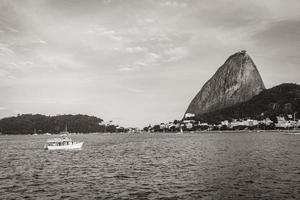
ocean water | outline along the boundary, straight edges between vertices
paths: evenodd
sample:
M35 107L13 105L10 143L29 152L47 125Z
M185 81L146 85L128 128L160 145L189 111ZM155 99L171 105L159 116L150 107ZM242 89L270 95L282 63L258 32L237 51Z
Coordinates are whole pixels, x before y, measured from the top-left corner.
M72 138L85 142L82 151L47 151L42 149L46 139L54 136L0 136L0 199L300 199L300 135L285 135L278 133L226 133L222 134L212 133L196 134L146 134L142 135L112 134L108 135L100 134L77 135Z

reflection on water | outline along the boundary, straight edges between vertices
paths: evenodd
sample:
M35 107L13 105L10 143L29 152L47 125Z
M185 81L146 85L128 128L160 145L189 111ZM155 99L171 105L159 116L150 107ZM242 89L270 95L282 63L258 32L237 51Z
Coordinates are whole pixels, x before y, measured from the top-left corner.
M158 134L136 135L101 135L93 134L75 136L76 140L81 140L85 141L82 151L46 151L42 149L47 136L0 136L0 199L7 199L300 199L300 135L283 135L279 133L237 133L215 134Z

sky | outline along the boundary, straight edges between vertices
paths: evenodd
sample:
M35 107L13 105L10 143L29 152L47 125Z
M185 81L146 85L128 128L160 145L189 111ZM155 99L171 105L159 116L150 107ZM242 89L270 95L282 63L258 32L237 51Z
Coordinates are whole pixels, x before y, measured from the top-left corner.
M70 114L89 114L125 126L141 127L153 124L181 119L190 102L204 84L226 60L232 54L241 50L246 50L257 66L267 88L286 82L300 84L300 0L253 0L249 1L231 0L21 0L0 0L0 118L26 113L38 113L47 115Z

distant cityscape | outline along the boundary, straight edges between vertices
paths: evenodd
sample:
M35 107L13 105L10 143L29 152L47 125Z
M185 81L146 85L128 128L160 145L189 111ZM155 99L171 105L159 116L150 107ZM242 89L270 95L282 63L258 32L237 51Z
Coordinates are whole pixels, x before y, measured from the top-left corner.
M171 132L176 133L210 131L223 131L260 130L285 130L298 129L300 126L300 120L296 118L296 113L284 114L274 117L264 117L262 113L261 119L254 119L248 118L224 120L219 123L213 124L197 120L195 115L187 112L182 120L175 120L171 122L149 125L141 129L134 127L123 127L113 123L113 121L106 122L99 118L83 115L66 115L49 117L49 116L27 114L19 115L16 117L5 118L0 121L0 134L59 134L67 124L70 133L162 133Z
M283 130L295 128L300 128L300 120L296 118L296 113L285 115L287 116L281 115L272 120L268 117L264 118L260 120L248 118L244 119L239 119L225 120L218 124L211 124L195 120L195 115L190 113L186 113L183 120L179 121L180 120L175 120L172 122L165 123L161 123L156 125L145 127L142 131L153 132L175 132L184 131L188 132L195 131L203 131L226 130L276 130L274 129Z

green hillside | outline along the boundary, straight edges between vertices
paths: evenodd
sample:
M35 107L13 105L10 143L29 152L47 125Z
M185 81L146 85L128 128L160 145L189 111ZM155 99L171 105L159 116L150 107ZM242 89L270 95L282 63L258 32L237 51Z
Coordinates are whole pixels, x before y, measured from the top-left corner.
M34 133L34 129L38 133L59 133L65 129L66 123L69 132L85 133L96 132L102 132L106 131L111 132L116 132L116 126L112 125L107 126L101 125L102 119L93 116L83 115L77 114L79 115L69 115L47 116L38 114L32 115L34 114L22 114L24 115L19 115L15 117L4 118L0 120L0 131L4 134L30 134Z
M297 112L297 119L300 115L300 85L295 84L291 84L285 83L263 91L258 95L254 96L251 100L220 110L196 116L196 119L202 122L214 123L218 123L223 120L229 120L233 119L246 118L259 119L268 117L275 121L276 121L276 116L281 115L288 115Z

